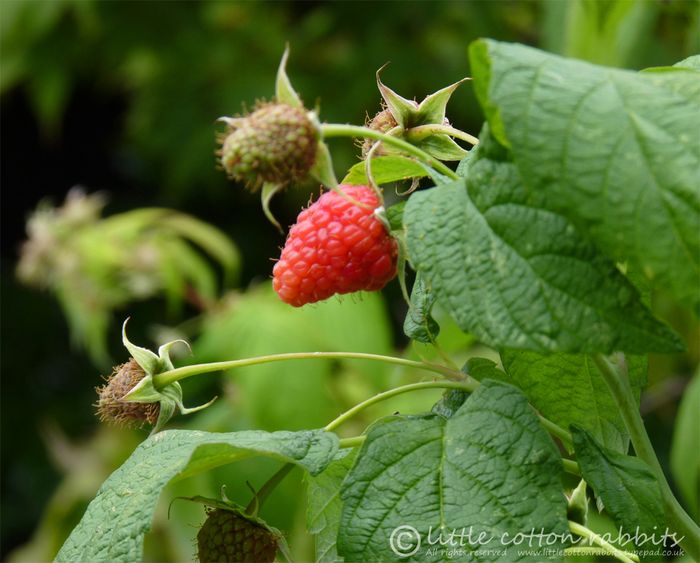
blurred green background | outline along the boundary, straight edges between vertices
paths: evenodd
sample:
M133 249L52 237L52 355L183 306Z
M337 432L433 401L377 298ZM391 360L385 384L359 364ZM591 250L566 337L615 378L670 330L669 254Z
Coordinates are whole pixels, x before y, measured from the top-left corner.
M228 181L214 163L216 117L239 113L260 99L272 98L275 72L286 41L291 45L289 76L309 107L319 101L323 121L361 123L380 108L373 72L389 60L383 81L404 96L420 98L469 74L467 45L481 36L523 43L602 64L634 69L670 64L700 51L700 4L696 1L555 0L535 2L95 2L87 0L19 1L0 2L0 64L2 175L2 561L50 561L105 477L125 459L147 432L99 426L93 414L94 390L113 363L127 360L118 335L122 320L129 315L131 341L150 346L176 335L191 339L197 362L290 351L347 350L431 357L431 349L408 347L400 329L406 309L395 283L381 295L352 296L296 311L280 303L269 287L271 261L284 240L263 218L257 197ZM176 418L171 426L221 431L255 428L270 430L320 427L348 406L388 386L424 378L422 374L358 362L303 362L248 368L232 374L199 377L185 383L186 403L193 405L219 394L215 406L195 416ZM175 495L216 495L221 484L227 484L229 498L248 503L247 479L258 488L276 468L270 460L253 460L181 482L165 492L145 548L148 561L192 561L196 528L204 518L201 506L177 500L167 520L167 504ZM679 397L698 363L698 322L660 294L653 299L656 312L682 334L690 346L686 355L652 359L649 389L641 401L652 438L666 464ZM269 502L262 515L285 533L299 561L311 560L312 540L305 532L301 475L293 473ZM455 92L447 112L459 129L478 133L483 118L468 83ZM427 393L383 404L346 428L348 434L359 433L373 415L425 410L438 396ZM474 354L492 355L438 314L443 326L440 343L459 362ZM305 186L275 198L272 210L288 226L315 186ZM75 195L60 212L47 207L32 222L32 245L22 247L27 216L46 198L58 207L76 184L89 193L104 192L104 199ZM359 158L351 142L333 141L331 147L339 176ZM176 209L180 214L139 213L138 208Z

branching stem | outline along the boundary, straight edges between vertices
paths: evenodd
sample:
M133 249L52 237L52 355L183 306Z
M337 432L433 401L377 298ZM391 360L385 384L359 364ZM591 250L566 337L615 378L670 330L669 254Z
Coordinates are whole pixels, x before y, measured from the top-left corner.
M684 537L679 543L684 550L696 561L700 561L700 528L685 511L673 494L667 481L647 433L626 374L620 372L605 356L599 354L592 357L603 376L619 409L637 456L648 464L655 475L659 484L666 514L672 529Z

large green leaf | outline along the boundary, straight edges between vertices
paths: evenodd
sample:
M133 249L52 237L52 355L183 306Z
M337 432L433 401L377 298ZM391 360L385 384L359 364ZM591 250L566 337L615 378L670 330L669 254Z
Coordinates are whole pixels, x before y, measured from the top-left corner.
M338 555L336 547L342 504L340 497L340 487L355 459L357 450L348 451L344 450L339 452L337 458L318 476L305 475L308 501L307 508L307 529L315 538L315 563L331 563L342 562L343 558Z
M698 516L700 512L698 504L700 496L700 447L698 447L698 438L700 426L700 368L699 367L692 380L684 391L684 395L678 411L674 429L670 460L673 476L690 509L691 513Z
M565 428L572 424L577 424L589 431L601 444L612 450L626 453L629 445L629 436L616 404L602 375L589 355L557 354L546 355L525 351L507 350L500 352L504 368L514 383L521 388L532 405L547 418ZM629 362L628 372L631 385L638 397L646 378L646 359L642 357L632 357Z
M517 554L513 548L504 556L502 538L532 530L559 533L567 532L566 502L561 490L561 462L553 442L540 426L534 413L522 393L513 386L487 380L449 419L437 414L418 416L397 416L383 419L371 428L353 466L343 484L341 495L343 504L337 551L348 561L445 561L450 559L449 548L462 550L459 560L490 561L541 561L549 559L545 553ZM447 541L454 530L453 545L430 545L441 533ZM411 556L407 556L416 546L417 535L422 543ZM560 552L551 559L562 561ZM411 542L405 534L416 533Z
M515 162L530 192L545 192L548 206L565 213L586 230L600 247L617 261L631 261L649 278L670 289L679 298L697 306L700 302L700 127L700 72L690 66L670 67L639 73L617 70L566 59L523 46L479 40L471 46L470 53L477 95L498 140L512 150Z
M676 336L653 317L643 304L635 287L581 235L565 216L544 208L539 194L528 193L515 166L504 149L485 131L470 163L467 178L414 194L409 200L404 213L409 253L412 263L462 329L473 334L495 348L527 349L540 352L610 352L620 350L637 353L652 351L674 351L682 348Z
M573 424L572 436L578 462L584 478L603 502L606 510L624 533L636 536L640 540L635 544L643 550L653 550L656 546L648 541L643 543L641 534L646 534L647 539L653 536L657 542L666 529L667 521L664 512L659 484L648 465L640 459L615 452L601 445L585 430ZM622 548L629 549L633 546L623 543ZM656 560L661 558L651 556L645 560Z
M74 563L78 561L92 562L129 563L141 560L144 535L150 528L153 512L161 492L169 481L186 477L211 468L255 456L264 455L300 465L312 474L318 474L331 462L338 448L337 435L319 430L312 431L267 433L260 431L249 431L219 434L196 431L170 430L153 435L138 447L124 464L107 479L56 557L57 562Z

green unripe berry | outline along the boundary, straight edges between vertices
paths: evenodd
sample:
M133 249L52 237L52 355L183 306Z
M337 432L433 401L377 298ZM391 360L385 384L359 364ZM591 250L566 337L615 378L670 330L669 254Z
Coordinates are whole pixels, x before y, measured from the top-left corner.
M318 132L305 110L285 104L264 104L246 117L229 120L229 131L223 140L220 152L221 164L231 178L244 183L249 187L254 189L267 182L279 185L285 185L304 178L314 164L318 142Z

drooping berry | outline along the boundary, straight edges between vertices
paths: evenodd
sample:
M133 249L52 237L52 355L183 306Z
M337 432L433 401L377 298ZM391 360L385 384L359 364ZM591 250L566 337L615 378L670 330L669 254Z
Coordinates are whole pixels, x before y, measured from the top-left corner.
M127 362L115 367L106 384L96 389L98 395L97 412L101 421L126 426L140 426L144 423L156 424L160 411L160 402L142 403L122 400L124 396L136 386L147 374L133 357Z
M252 188L257 188L264 182L284 185L304 178L314 164L318 143L318 131L304 109L282 103L264 104L250 114L242 118L228 119L229 131L224 138L220 152L221 164L230 177Z
M198 558L201 563L221 562L232 563L273 563L278 549L278 538L275 533L256 522L236 512L220 508L207 510L207 518L197 536Z
M396 274L398 246L374 211L379 205L378 197L369 186L340 185L339 189L355 200L368 206L361 207L335 192L327 192L309 207L300 213L296 224L291 228L280 258L273 270L273 287L283 301L296 307L326 299L335 294L344 294L363 290L375 291L384 287Z

